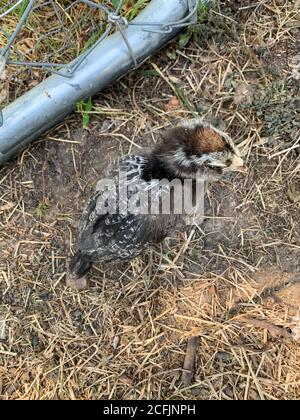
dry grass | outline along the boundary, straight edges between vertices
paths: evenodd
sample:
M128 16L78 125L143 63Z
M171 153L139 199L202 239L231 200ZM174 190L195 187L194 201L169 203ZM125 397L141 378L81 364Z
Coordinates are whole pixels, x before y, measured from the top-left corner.
M175 42L142 68L132 73L95 99L88 131L81 128L81 116L76 114L21 153L18 157L0 170L0 293L0 394L3 399L106 399L110 398L127 399L300 399L300 354L298 341L300 334L300 236L299 203L300 183L299 148L299 82L293 76L293 59L299 52L299 1L268 0L255 2L235 0L210 11L203 23L197 27L189 44L181 50ZM176 239L172 238L131 263L113 267L95 266L91 274L92 288L79 294L65 287L66 260L76 247L76 224L84 202L109 161L117 154L132 152L157 142L160 130L179 119L196 113L224 125L242 149L250 169L247 177L239 175L207 187L207 218L201 226L192 227ZM187 341L194 336L200 337L195 373L191 384L184 387L182 380Z
M9 59L17 62L68 64L82 53L92 46L100 38L107 26L107 18L105 12L90 7L78 1L70 0L38 0L35 4L25 24L13 44ZM33 87L49 74L47 68L19 66L9 66L7 72L7 76L10 80L9 94L4 102L10 102L27 90ZM27 3L24 0L23 4L14 11L3 18L0 23L0 47L5 46L12 32L16 27ZM123 13L129 20L134 18L139 12L147 4L148 0L136 2L125 0ZM112 2L107 0L100 2L112 9ZM0 0L0 10L7 4L7 0Z

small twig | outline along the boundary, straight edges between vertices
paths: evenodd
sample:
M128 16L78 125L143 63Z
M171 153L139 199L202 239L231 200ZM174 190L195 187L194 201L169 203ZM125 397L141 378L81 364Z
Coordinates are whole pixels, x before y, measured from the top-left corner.
M185 387L187 387L191 385L194 374L196 357L197 352L200 342L200 337L196 336L188 339L187 347L186 352L184 363L184 370L182 373L182 380Z

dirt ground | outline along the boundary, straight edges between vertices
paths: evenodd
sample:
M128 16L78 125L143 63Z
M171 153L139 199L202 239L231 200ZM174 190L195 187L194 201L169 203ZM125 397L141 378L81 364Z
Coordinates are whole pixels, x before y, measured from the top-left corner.
M210 10L200 24L195 27L187 45L181 48L177 40L144 65L95 98L88 129L83 129L81 113L72 114L59 126L48 132L0 170L0 398L8 399L300 399L300 112L300 66L298 67L300 24L299 1L268 0L255 2L234 0L222 3L214 10ZM249 167L248 174L231 175L219 182L206 186L206 218L201 226L191 226L176 238L171 238L131 263L114 266L95 265L90 275L91 289L77 293L66 286L67 261L76 248L76 227L83 205L110 162L119 155L136 152L157 142L161 131L182 118L191 117L196 114L214 122L227 130L241 149ZM184 359L191 337L199 337L195 358L195 368L189 381L183 381Z

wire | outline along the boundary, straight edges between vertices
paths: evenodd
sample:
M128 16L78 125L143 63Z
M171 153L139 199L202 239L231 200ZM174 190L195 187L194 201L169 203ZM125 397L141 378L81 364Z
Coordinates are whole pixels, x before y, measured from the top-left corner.
M77 69L91 53L109 34L115 26L117 30L121 35L133 60L135 68L138 64L137 60L129 42L125 29L130 26L144 26L143 31L148 32L159 33L164 34L171 33L175 28L188 26L192 23L196 22L197 9L200 2L205 5L211 2L212 0L187 0L189 12L184 18L177 21L172 21L163 23L155 22L128 21L125 17L121 15L122 6L124 5L124 0L119 0L116 9L112 10L102 4L96 3L92 0L75 0L65 10L69 10L70 7L77 3L82 3L96 9L101 10L107 15L107 20L108 24L105 31L95 43L72 62L67 64L62 63L58 64L49 62L30 62L10 60L10 50L17 36L24 25L30 13L35 5L36 0L30 0L26 3L26 7L15 29L9 38L5 47L0 50L0 74L4 69L6 64L12 65L43 68L53 73L68 78L72 78ZM21 4L25 0L18 0L12 6L13 0L9 0L4 7L0 8L0 18L6 16ZM0 128L3 123L3 116L0 108ZM9 6L5 12L2 11ZM50 0L51 4L55 1Z
M4 47L1 51L1 56L2 54L5 58L9 51L9 50L11 46L12 45L26 20L29 15L36 0L30 0L24 12L15 29L15 30L10 37L7 43L6 47Z
M11 13L14 9L18 7L24 0L18 0L15 4L10 7L10 8L0 15L0 19Z

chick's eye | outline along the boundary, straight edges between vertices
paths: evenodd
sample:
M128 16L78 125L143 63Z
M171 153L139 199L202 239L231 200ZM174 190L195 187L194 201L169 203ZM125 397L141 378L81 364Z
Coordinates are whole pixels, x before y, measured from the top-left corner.
M227 159L225 163L227 167L231 166L232 162L232 160L231 159Z

